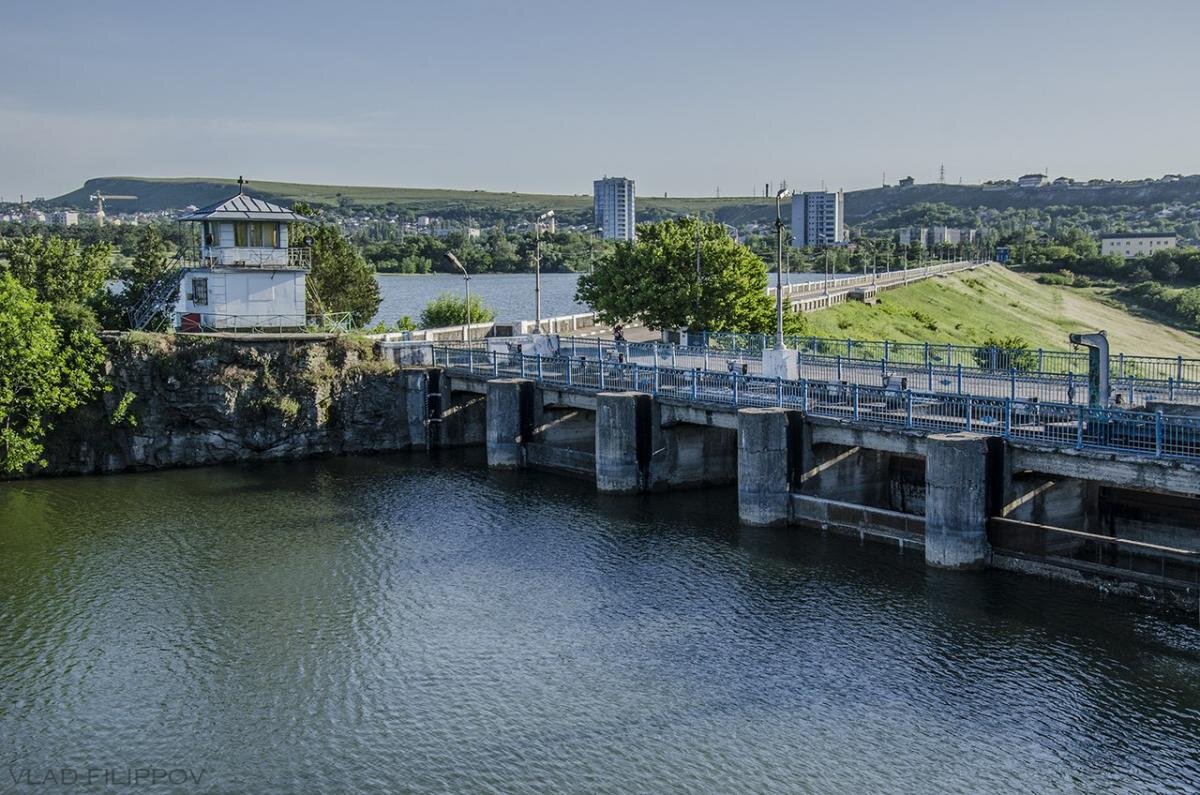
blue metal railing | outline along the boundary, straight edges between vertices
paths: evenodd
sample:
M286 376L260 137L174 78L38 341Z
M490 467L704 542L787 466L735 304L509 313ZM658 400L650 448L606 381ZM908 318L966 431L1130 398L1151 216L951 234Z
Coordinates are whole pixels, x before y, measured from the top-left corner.
M799 409L813 416L933 432L969 431L1063 449L1098 450L1153 457L1200 461L1200 419L1124 409L1094 409L1079 405L1031 400L941 393L813 379L790 380L741 373L674 367L655 361L649 364L592 357L538 356L490 351L476 345L431 345L435 365L500 376L520 375L545 384L594 391L642 391L697 403L724 406L775 406Z

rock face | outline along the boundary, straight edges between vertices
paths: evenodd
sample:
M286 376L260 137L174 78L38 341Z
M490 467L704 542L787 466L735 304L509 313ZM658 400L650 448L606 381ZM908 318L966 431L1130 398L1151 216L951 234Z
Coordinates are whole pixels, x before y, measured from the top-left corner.
M425 446L423 399L425 380L424 370L403 370L377 357L368 340L347 336L306 335L206 336L174 336L131 333L105 337L110 356L105 368L113 389L88 405L57 419L45 446L46 466L28 474L99 473L356 452L391 451Z

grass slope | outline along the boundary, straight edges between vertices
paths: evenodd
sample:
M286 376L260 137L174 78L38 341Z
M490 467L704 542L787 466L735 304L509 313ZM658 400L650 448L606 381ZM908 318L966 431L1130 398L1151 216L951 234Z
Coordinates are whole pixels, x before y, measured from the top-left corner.
M807 315L812 335L842 338L976 344L991 336L1021 336L1037 348L1069 350L1068 334L1073 331L1106 329L1113 351L1144 355L1200 357L1200 336L1132 314L1107 299L1102 292L1038 284L1030 278L995 265L969 272L926 281L880 293L880 303L873 307L852 301Z

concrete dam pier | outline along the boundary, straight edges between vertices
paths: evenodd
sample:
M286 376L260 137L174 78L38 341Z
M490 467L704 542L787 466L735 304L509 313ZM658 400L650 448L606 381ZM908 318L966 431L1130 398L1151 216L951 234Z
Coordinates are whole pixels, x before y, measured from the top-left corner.
M420 395L405 398L428 406L425 445L430 448L484 444L490 468L545 470L590 479L601 493L627 495L717 485L736 485L740 521L750 526L807 526L922 550L928 566L949 569L999 568L1061 577L1134 592L1166 593L1195 609L1200 553L1200 466L1190 462L1072 449L1058 449L965 431L933 432L811 415L786 407L707 405L676 395L557 385L519 377L496 377L493 372L427 366L408 369L407 388L424 387Z

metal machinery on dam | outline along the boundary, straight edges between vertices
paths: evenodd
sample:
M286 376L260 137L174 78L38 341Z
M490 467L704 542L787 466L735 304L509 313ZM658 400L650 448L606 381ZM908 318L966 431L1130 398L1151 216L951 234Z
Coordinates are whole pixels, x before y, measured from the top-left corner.
M706 370L694 351L656 345L650 362L636 346L537 336L463 343L382 343L387 357L423 373L427 446L486 445L490 467L545 469L593 479L600 492L626 494L736 483L741 522L753 525L805 524L923 549L928 565L949 568L997 567L1169 592L1195 607L1200 579L1200 419L1164 411L914 390L892 381L883 386L847 381L757 375L710 354Z

